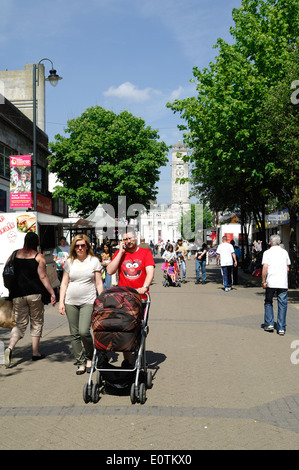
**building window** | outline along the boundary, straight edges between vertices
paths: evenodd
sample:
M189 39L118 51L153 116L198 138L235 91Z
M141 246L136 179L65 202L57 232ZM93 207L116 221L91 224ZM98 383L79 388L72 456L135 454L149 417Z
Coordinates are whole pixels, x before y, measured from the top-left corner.
M8 179L10 178L10 156L15 154L16 156L17 152L10 148L0 143L0 176L4 177Z
M0 189L0 212L6 212L7 202L7 194L5 190Z
M38 192L43 193L41 194L46 194L48 190L47 177L47 173L46 169L39 166L37 166L37 171L36 169L37 177L37 188Z

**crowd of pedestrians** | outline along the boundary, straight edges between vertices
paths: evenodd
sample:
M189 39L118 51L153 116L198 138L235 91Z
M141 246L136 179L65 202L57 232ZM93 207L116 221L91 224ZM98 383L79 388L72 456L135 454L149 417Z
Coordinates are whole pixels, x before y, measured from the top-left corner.
M90 371L93 352L93 339L90 331L94 300L103 290L115 285L133 287L143 298L148 292L154 277L155 267L154 256L159 255L172 266L175 261L179 267L179 275L182 283L186 283L187 275L186 259L191 259L192 252L190 245L183 239L159 245L147 244L144 239L137 243L138 238L134 228L128 228L119 242L111 244L106 240L99 251L94 250L87 236L83 234L76 235L69 246L63 236L53 253L53 259L56 263L58 277L60 281L58 312L62 315L66 315L68 320L72 349L77 365L76 375L80 375ZM47 290L52 306L56 304L56 295L51 285L46 269L46 260L38 250L39 240L37 234L31 232L26 235L23 248L18 249L15 260L15 278L13 287L9 294L13 302L16 324L12 329L8 346L5 351L5 366L10 368L12 353L18 341L23 338L29 322L32 341L32 360L36 361L45 357L39 350L44 320L44 294ZM270 248L264 251L258 241L253 249L262 254L262 286L265 290L264 313L264 330L270 332L274 331L273 297L276 291L278 300L277 329L278 335L284 335L286 330L286 319L288 295L288 276L290 261L287 251L281 246L281 240L277 234L270 237ZM216 265L221 266L224 291L229 292L238 282L238 268L241 252L232 240L230 243L225 235L216 250ZM207 244L202 243L193 250L194 262L192 277L195 273L195 284L207 284L207 271L208 249ZM132 354L127 352L124 356L125 367L131 366Z

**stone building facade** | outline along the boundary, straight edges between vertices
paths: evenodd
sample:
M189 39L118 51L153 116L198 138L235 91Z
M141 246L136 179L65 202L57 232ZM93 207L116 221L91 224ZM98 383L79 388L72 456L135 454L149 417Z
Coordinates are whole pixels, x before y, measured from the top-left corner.
M15 71L0 71L0 93L32 121L33 121L33 64L25 64L24 69ZM38 128L45 131L45 69L43 64L39 64L38 71L38 75L39 79L36 88L36 95L37 111L36 120Z

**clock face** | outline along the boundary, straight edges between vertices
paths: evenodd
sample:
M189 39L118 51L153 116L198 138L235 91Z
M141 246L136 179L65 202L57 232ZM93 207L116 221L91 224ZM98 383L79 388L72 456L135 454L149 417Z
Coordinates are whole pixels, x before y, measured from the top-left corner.
M184 171L183 168L178 168L176 171L176 175L180 177L182 177L184 175Z

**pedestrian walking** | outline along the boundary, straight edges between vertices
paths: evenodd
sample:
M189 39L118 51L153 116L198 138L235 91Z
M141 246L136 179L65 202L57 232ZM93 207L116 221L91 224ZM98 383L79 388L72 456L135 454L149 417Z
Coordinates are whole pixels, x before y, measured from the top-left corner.
M177 259L179 263L180 269L180 275L183 283L187 282L186 281L186 265L187 249L186 245L183 241L182 239L179 239L175 248Z
M226 292L230 291L232 286L232 270L233 266L237 267L237 262L236 257L233 246L229 243L226 236L222 236L222 243L218 247L216 251L216 265L219 265L219 258L222 272L224 288Z
M63 235L60 239L59 244L54 250L53 253L53 259L56 264L57 276L60 282L62 281L63 272L63 268L66 261L69 255L70 251L70 246L66 243L66 239Z
M288 296L288 278L290 259L286 250L280 246L281 241L279 235L272 235L270 238L270 248L264 252L262 260L262 285L265 290L264 315L264 330L270 332L274 332L274 320L273 301L274 293L277 292L277 302L278 306L277 319L277 331L279 335L284 336L286 329L286 320Z
M238 272L239 260L242 254L240 249L237 245L236 247L235 244L234 240L231 240L230 244L233 246L235 255L236 255L237 265L235 266L234 264L233 269L233 285L238 285Z
M70 249L70 255L65 264L62 281L60 289L59 308L59 312L62 316L66 313L69 325L72 346L74 355L78 366L76 374L79 375L90 371L94 347L92 337L90 331L93 309L93 305L97 295L103 291L103 286L101 274L102 268L99 260L94 254L88 237L84 234L77 234L73 240Z
M204 284L206 283L206 264L207 248L207 244L203 243L201 248L200 248L196 251L194 259L195 259L195 265L196 279L195 284L200 284L201 281ZM201 280L200 279L200 270L201 272Z
M23 338L30 319L30 330L32 345L32 360L36 361L44 358L46 356L38 351L44 323L44 304L42 298L43 292L45 288L51 296L51 304L54 306L56 302L56 297L48 276L46 270L46 261L44 256L38 252L39 238L35 232L28 232L25 237L23 248L17 251L14 261L14 280L13 285L9 293L13 303L16 324L13 328L11 332L9 344L5 351L5 366L10 368L12 352L19 340Z
M107 267L110 262L111 262L112 258L112 251L109 244L108 243L104 243L103 247L103 251L99 254L99 259L101 263L103 269L102 270L102 277L103 285L104 289L109 288L110 288L111 284L111 277L112 276L107 273Z

